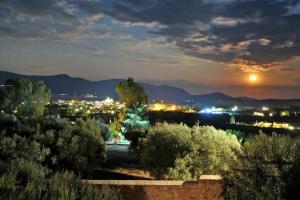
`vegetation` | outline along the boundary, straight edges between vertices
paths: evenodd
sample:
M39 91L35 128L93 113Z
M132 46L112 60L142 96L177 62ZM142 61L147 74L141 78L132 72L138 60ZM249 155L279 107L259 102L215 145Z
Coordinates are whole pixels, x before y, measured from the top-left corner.
M19 200L32 199L77 199L120 199L115 189L104 187L98 187L82 183L79 178L83 175L88 176L93 169L100 167L105 159L105 146L101 131L103 129L98 122L90 119L84 120L79 119L74 122L66 119L52 119L46 116L42 116L45 106L50 99L50 90L46 88L44 84L40 82L33 82L24 79L8 80L1 96L2 107L3 111L0 114L0 191L1 195L0 199L15 199Z
M208 126L195 126L191 128L183 125L169 124L163 123L150 128L143 149L142 161L151 173L153 175L157 178L184 180L196 178L203 174L219 174L229 170L228 163L236 159L235 153L240 150L240 145L235 136L227 136L225 132Z
M114 135L118 135L118 132L122 136L131 141L131 149L133 150L137 149L138 139L141 135L145 135L144 134L149 125L149 121L144 116L147 100L147 96L144 90L143 86L140 85L134 82L133 78L127 78L129 80L120 82L116 87L116 91L119 95L120 102L124 103L127 106L118 114L118 118L114 120L111 126L111 129Z
M37 200L39 199L48 200L58 199L67 200L120 200L121 197L116 189L106 186L95 186L87 184L83 182L73 174L69 172L57 173L52 175L36 164L26 161L22 161L16 165L13 165L10 172L0 176L0 189L1 195L0 199L11 200Z
M136 83L135 83L133 78L128 78L128 80L120 82L116 87L116 91L118 94L121 102L127 104L125 105L129 108L138 104L139 105L146 104L147 102L147 96L145 92L143 87Z
M43 115L45 109L45 105L50 102L51 94L50 89L46 87L44 83L40 81L35 82L21 78L15 79L10 79L5 82L5 86L0 92L0 109L7 113L13 113L19 116L36 117Z
M0 120L0 199L47 199L51 200L56 199L122 199L114 188L93 186L80 181L81 176L88 177L94 169L100 168L105 159L105 146L104 139L109 139L109 130L124 134L131 142L131 149L140 156L141 162L155 178L162 179L187 180L199 178L203 174L218 174L223 175L225 199L292 199L299 195L300 173L300 139L275 134L269 135L261 133L251 138L245 139L245 134L239 131L229 129L224 131L207 126L198 126L189 127L183 124L157 124L151 127L145 115L145 104L148 100L142 87L137 84L131 79L121 82L116 89L120 96L121 101L126 104L126 108L119 114L119 118L109 128L101 120L77 119L73 121L66 119L54 119L48 116L44 115L45 107L50 99L50 91L42 82L32 82L24 79L8 80L6 86L1 91L0 101L1 105Z
M107 188L98 188L80 183L73 173L77 175L87 175L94 169L100 166L104 159L105 152L104 143L99 128L93 120L82 121L78 120L75 125L71 125L69 122L64 120L56 121L48 119L30 120L23 119L9 124L4 128L1 125L0 140L0 192L4 199L118 199L114 190ZM66 170L70 171L72 175L64 174Z
M231 170L226 173L224 177L225 189L224 194L226 199L288 199L289 189L296 186L295 174L300 168L296 169L295 162L299 152L298 141L287 136L281 136L274 134L270 137L262 133L261 134L245 142L244 146L238 155L238 159L231 164ZM294 168L294 171L290 170ZM291 179L295 182L290 181Z
M63 120L56 121L46 118L45 119L33 120L24 119L14 122L16 124L5 128L1 128L0 136L1 140L1 158L5 164L9 159L22 158L29 160L41 162L52 170L70 170L77 174L86 174L101 165L105 158L105 147L99 126L92 120L77 120L75 124L71 125L69 121Z

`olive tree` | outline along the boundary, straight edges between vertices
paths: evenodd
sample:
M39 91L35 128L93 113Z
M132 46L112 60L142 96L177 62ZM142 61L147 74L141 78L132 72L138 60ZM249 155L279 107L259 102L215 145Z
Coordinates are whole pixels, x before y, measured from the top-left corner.
M270 136L262 133L247 141L246 141L236 161L232 163L231 170L226 173L224 177L224 183L225 187L224 194L226 199L278 199L286 199L288 178L294 163L297 153L297 140L293 139L288 136L282 136L274 134Z
M46 87L42 81L33 81L21 78L15 79L10 79L5 82L5 87L1 90L0 101L0 109L7 113L13 113L19 116L35 117L43 115L45 109L45 105L49 102L51 97L51 93L50 89Z
M137 104L139 105L147 103L147 96L144 90L143 86L139 85L140 84L135 83L133 78L128 78L128 80L121 81L116 87L116 92L118 93L120 101L123 103L125 103L128 108L129 108Z
M236 159L236 154L240 149L240 145L235 136L229 136L223 131L207 126L195 126L191 128L181 124L158 124L150 128L145 142L143 146L142 161L149 171L157 178L172 179L185 180L197 178L203 174L221 174L229 169L229 164L231 161Z

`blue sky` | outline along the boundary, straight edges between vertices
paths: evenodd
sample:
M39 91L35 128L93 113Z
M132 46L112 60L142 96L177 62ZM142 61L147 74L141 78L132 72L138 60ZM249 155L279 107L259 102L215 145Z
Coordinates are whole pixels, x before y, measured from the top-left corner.
M0 69L25 74L59 74L64 73L74 76L96 80L112 78L126 78L131 76L136 79L158 84L163 83L182 87L192 93L223 92L235 96L250 96L260 98L300 98L299 56L300 52L300 1L295 0L134 0L3 0L0 3ZM254 84L249 84L247 77L255 72L260 80Z

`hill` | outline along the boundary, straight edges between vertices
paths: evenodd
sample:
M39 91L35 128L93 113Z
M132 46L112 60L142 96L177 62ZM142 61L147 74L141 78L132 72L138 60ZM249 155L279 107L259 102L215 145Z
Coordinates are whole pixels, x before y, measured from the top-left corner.
M236 105L241 106L256 107L260 106L281 107L300 106L300 99L289 99L285 100L277 99L267 99L261 100L245 97L233 97L219 92L207 94L195 95L190 94L183 89L166 85L154 85L146 83L140 83L145 88L150 100L155 100L160 101L160 100L182 104L190 103L205 106L225 106L227 107ZM68 75L64 74L44 76L39 76L23 75L4 71L0 71L0 84L3 84L8 79L20 77L33 80L42 80L52 90L53 98L71 98L76 97L79 99L87 99L86 94L92 94L98 97L96 99L102 99L109 97L116 99L118 97L115 91L115 86L123 79L113 79L97 81L92 81L81 78L72 77Z

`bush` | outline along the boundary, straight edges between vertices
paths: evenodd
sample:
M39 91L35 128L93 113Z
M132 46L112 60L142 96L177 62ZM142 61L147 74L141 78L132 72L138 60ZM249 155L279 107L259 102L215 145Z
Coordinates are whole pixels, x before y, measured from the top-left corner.
M5 81L5 85L9 85L9 87L4 87L0 89L0 109L10 114L14 113L19 116L36 117L42 116L44 112L46 104L49 103L51 96L51 92L42 81L33 81L21 78L14 79L10 79Z
M189 133L189 128L181 125L171 124L163 123L165 124L158 124L150 128L144 146L144 150L142 154L142 161L144 165L145 165L152 175L159 179L164 178L168 171L168 168L174 167L175 161L177 157L181 157L191 151L190 140L191 142L191 136Z
M35 162L40 163L46 158L46 156L50 154L50 149L44 147L38 142L19 135L18 132L0 131L0 172L5 170L10 167L8 165L13 161L17 159L22 159Z
M42 130L45 134L40 134L36 137L39 142L46 147L50 148L51 153L48 157L47 155L45 163L52 169L59 170L69 170L73 172L78 175L81 174L87 174L93 170L101 165L105 159L105 144L102 137L101 133L100 128L95 121L91 120L78 120L73 126L68 123L56 124L52 129L48 127L44 130Z
M220 174L229 169L228 163L232 160L236 159L236 151L239 151L240 146L235 136L227 136L225 132L208 126L196 126L192 128L182 125L163 123L165 124L158 124L155 126L150 128L143 149L142 160L144 164L150 172L153 175L157 178L186 180L189 179L197 178L202 174Z
M10 163L7 172L1 175L0 180L0 187L1 199L21 200L34 199L44 199L46 192L46 185L47 183L45 178L48 173L48 170L40 165L35 163L31 161L27 161L22 159L17 159Z
M69 121L65 120L53 120L46 118L39 119L23 119L17 122L18 125L11 124L6 127L0 127L0 140L0 170L5 167L6 164L17 158L23 158L26 160L40 163L53 170L70 170L77 174L87 174L95 168L99 168L105 159L105 144L102 137L100 128L94 120L80 120L76 121L75 125L71 125Z
M16 166L11 169L11 172L4 174L0 176L0 189L1 195L0 199L11 200L37 200L41 199L46 200L54 200L58 199L65 200L122 200L121 196L119 195L119 191L111 187L107 186L96 186L87 184L83 182L73 174L68 172L57 173L47 179L46 175L50 176L42 167L31 162L24 161L20 161Z
M117 193L120 191L108 186L96 186L81 182L81 180L75 177L72 173L66 172L60 174L55 174L51 179L49 185L49 194L48 198L50 199L83 200L120 200L121 196Z
M261 134L245 142L241 152L237 161L232 163L232 170L225 174L224 179L225 188L224 193L226 199L286 199L287 191L287 184L288 174L290 173L296 157L297 148L297 144L295 140L287 136L281 136L273 134L272 136L268 136L261 133Z
M194 126L191 130L191 141L192 151L183 157L180 157L175 160L175 166L169 169L169 175L171 179L186 179L199 178L203 174L217 175L222 174L229 170L229 163L236 159L236 155L240 150L240 144L235 136L228 136L224 131L220 130L216 130L215 128L206 126Z
M287 185L287 189L286 193L287 195L287 199L295 199L295 197L299 197L300 195L299 184L300 186L300 141L299 139L296 141L297 143L296 158L293 166L289 172L288 174Z

